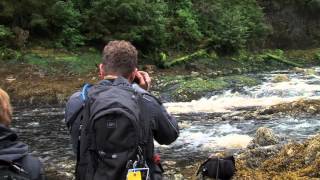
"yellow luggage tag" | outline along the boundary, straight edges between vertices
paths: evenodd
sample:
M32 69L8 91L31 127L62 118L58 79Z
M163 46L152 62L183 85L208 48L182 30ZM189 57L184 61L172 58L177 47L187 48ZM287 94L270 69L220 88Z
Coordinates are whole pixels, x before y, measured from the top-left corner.
M129 169L127 175L127 180L149 180L149 168L136 168L132 169Z
M129 171L127 175L127 180L142 180L141 171Z

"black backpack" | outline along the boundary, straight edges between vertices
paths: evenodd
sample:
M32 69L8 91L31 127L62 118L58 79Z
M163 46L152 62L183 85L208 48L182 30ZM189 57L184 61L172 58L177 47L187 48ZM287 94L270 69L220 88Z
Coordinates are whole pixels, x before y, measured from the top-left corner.
M118 78L110 85L98 84L90 88L87 99L84 106L82 122L80 122L81 132L78 155L79 159L76 169L76 179L85 180L118 180L125 179L129 169L134 168L147 168L144 157L144 143L143 138L146 128L140 120L140 107L141 95L136 91L122 78ZM147 177L147 172L142 175Z
M0 179L3 180L29 180L31 179L27 172L20 166L12 162L7 161L3 160L0 160Z
M214 178L216 179L227 180L231 179L233 175L234 175L236 170L235 165L235 160L233 156L229 156L225 157L211 157L201 164L197 172L197 175L201 174L203 178L206 177Z

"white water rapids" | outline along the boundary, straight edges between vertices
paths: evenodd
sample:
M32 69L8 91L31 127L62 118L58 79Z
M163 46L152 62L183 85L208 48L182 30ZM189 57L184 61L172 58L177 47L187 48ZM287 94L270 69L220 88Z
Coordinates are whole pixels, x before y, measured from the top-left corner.
M247 88L243 91L239 92L226 91L222 94L189 102L184 102L166 103L165 105L168 109L177 119L181 128L179 138L172 144L168 146L155 145L162 156L163 160L184 161L183 166L189 165L191 160L202 160L211 153L217 151L243 148L250 142L257 128L264 126L270 128L284 141L292 139L298 140L305 139L320 132L320 121L315 117L283 117L264 121L255 119L234 121L230 120L221 121L221 117L225 114L235 113L239 107L266 106L283 102L293 101L302 98L320 98L320 82L319 75L320 69L316 67L316 73L313 75L307 75L303 73L285 72L274 72L263 75L264 79L263 83L254 87ZM30 145L30 151L34 154L41 157L41 159L45 164L58 172L66 173L68 177L72 178L74 159L70 143L70 135L64 123L64 108L44 107L37 108L31 107L23 107L19 108L15 108L13 124L13 128L18 132L20 139ZM276 74L287 74L289 78L289 82L274 83L271 81Z
M274 73L265 75L267 81L260 85L253 87L245 88L244 92L239 93L239 92L226 91L226 92L220 95L216 95L209 98L202 98L198 100L194 100L190 102L180 102L166 103L165 105L170 112L175 114L184 113L193 113L202 112L206 113L221 112L229 112L233 110L231 109L237 108L255 106L268 106L286 102L290 102L305 98L320 98L320 76L314 75L295 74L295 73L288 74L290 80L286 82L273 83L272 80L278 73L274 72ZM316 67L317 73L320 69Z
M320 120L313 118L299 118L289 117L264 121L254 119L245 121L224 121L218 120L215 116L204 118L204 114L217 113L233 113L236 109L248 107L264 107L281 103L290 102L302 99L320 99L320 68L315 68L315 74L297 73L289 71L275 72L264 74L264 82L258 86L250 87L245 87L243 92L224 91L224 93L207 98L203 98L189 102L174 102L165 104L168 110L176 116L183 128L180 132L180 136L176 142L169 146L164 146L156 145L160 150L166 152L167 156L172 156L171 151L181 153L178 157L184 157L189 154L203 156L208 153L223 149L234 149L245 148L251 140L255 132L259 127L264 126L270 128L280 137L286 141L290 139L301 140L320 132ZM289 81L275 83L272 80L280 74L284 74L289 77Z

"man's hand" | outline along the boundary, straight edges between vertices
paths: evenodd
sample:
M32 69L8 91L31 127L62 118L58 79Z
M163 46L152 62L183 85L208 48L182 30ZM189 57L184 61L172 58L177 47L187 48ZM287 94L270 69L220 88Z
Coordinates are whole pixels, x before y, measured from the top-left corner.
M148 91L150 89L151 85L151 79L148 73L143 71L137 71L136 76L137 79L138 77L139 81L139 86L144 89Z

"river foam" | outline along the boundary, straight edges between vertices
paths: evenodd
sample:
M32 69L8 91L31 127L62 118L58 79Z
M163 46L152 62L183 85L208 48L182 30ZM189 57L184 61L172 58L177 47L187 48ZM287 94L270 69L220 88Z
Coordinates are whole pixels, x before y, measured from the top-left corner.
M288 73L289 81L276 83L271 81L277 73L274 74L266 74L265 77L266 81L260 85L248 88L249 87L244 88L244 91L240 92L234 92L230 90L227 91L222 94L213 96L209 98L202 98L198 100L194 100L190 102L174 102L165 104L169 112L176 114L183 113L197 113L202 112L206 113L219 112L230 112L237 108L250 107L261 107L273 105L281 103L296 101L302 99L320 99L320 77L316 75L309 75L292 73Z

